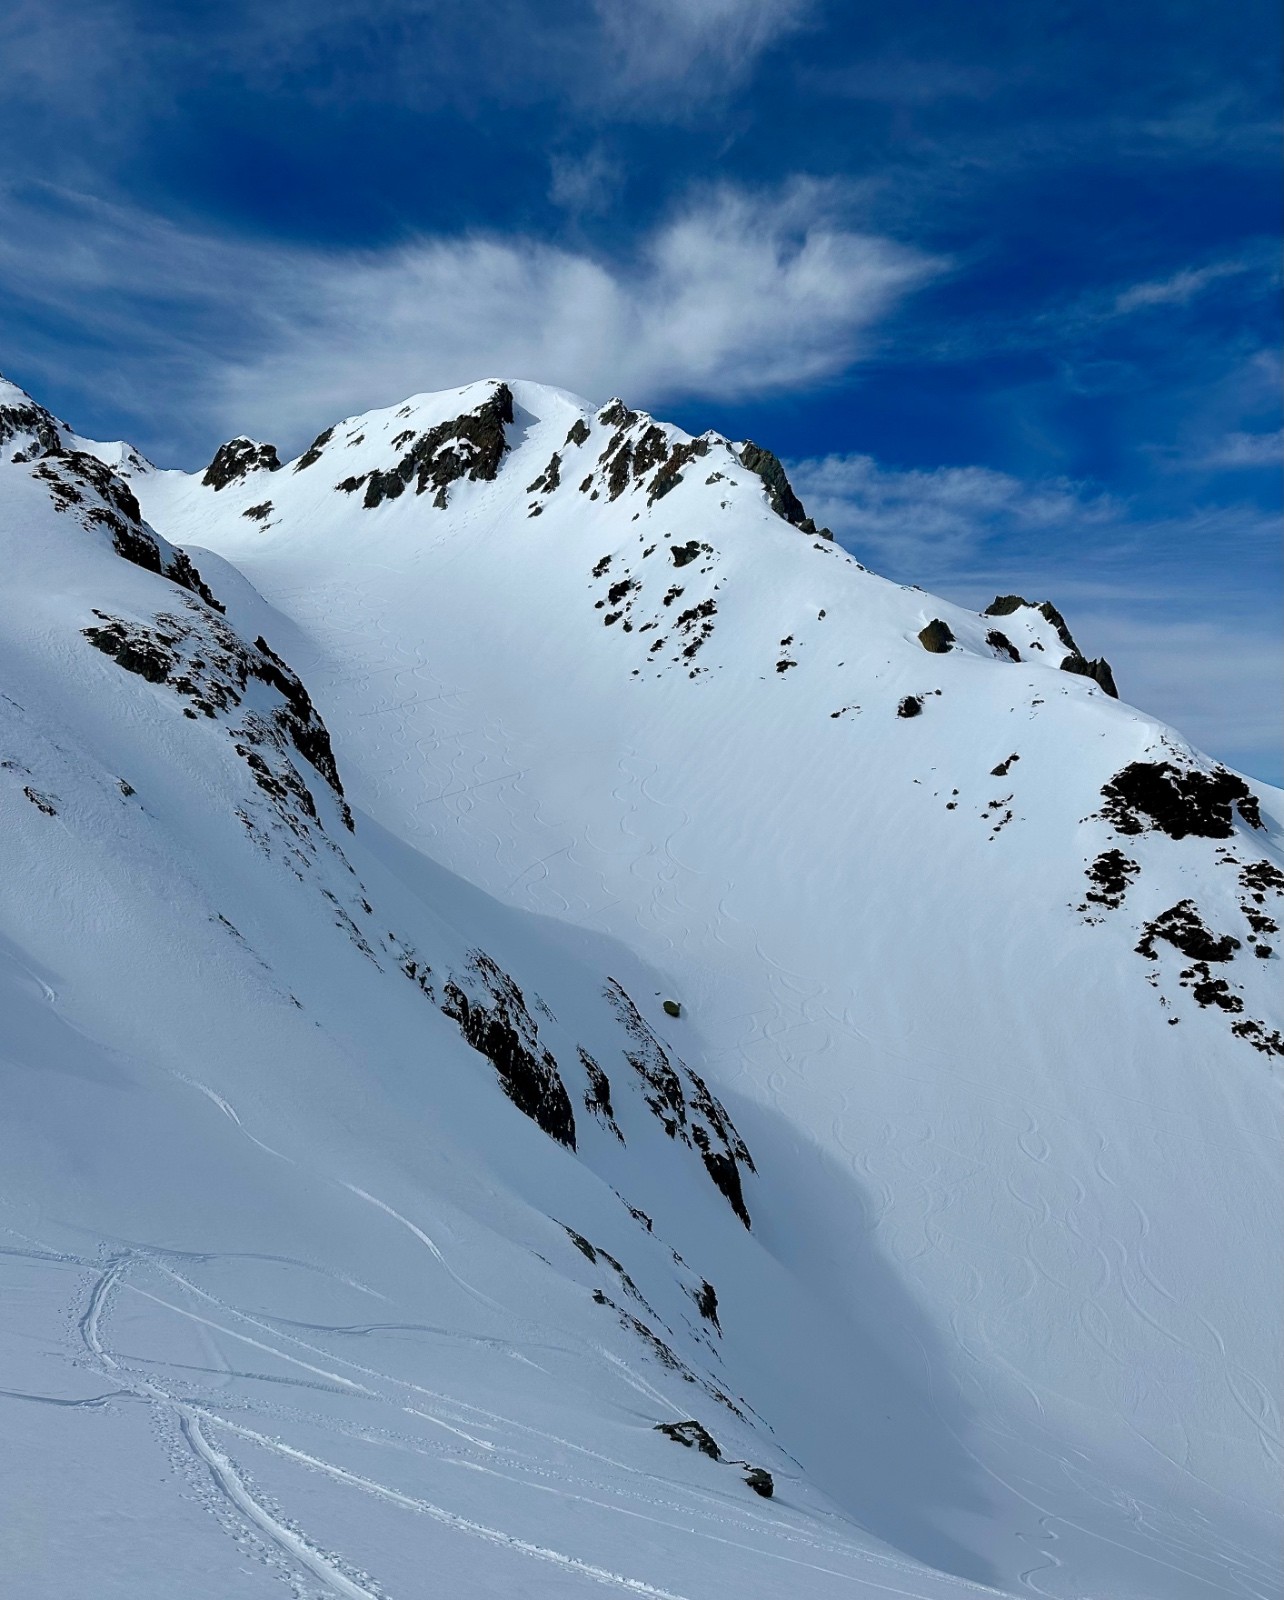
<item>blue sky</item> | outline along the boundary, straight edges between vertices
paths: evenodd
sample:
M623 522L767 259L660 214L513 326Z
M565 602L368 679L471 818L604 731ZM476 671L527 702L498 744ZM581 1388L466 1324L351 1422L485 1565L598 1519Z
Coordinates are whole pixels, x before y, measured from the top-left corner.
M1009 589L1057 600L1086 650L1111 657L1125 697L1166 717L1213 754L1280 782L1279 24L1274 0L1128 2L906 0L895 8L859 0L307 0L184 0L11 0L0 16L0 368L90 434L130 438L164 464L198 465L228 433L248 431L293 449L338 416L486 374L535 377L602 399L615 391L690 428L754 437L788 459L804 499L871 567L975 605Z

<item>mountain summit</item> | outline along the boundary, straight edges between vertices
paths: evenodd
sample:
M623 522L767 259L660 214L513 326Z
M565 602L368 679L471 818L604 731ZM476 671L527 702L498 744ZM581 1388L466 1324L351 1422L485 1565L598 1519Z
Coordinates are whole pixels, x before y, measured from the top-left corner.
M0 1045L6 1107L0 1204L8 1565L24 1593L230 1596L586 1595L606 1590L684 1600L787 1595L1266 1596L1278 1579L1278 1411L1271 1395L1278 1245L1279 908L1283 795L1212 762L1136 707L1045 597L1001 596L980 615L871 574L810 519L770 451L526 382L490 380L337 422L295 460L241 436L190 475L81 437L12 385L0 385L0 798L8 847L0 938Z

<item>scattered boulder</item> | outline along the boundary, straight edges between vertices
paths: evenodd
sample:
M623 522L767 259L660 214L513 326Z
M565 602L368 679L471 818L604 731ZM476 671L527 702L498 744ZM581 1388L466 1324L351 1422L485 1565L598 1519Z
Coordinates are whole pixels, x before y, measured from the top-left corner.
M1020 662L1021 658L1019 652L1009 639L1001 631L992 629L986 634L986 642L994 651L1006 655L1012 662Z
M763 1468L757 1467L748 1467L745 1476L745 1482L755 1493L764 1498L771 1498L774 1494L774 1482L771 1474Z
M674 1018L679 1018L683 1012L680 1003L670 999L665 999L662 1004L662 1008L667 1016Z
M898 718L907 719L915 717L921 714L923 707L922 697L910 695L905 697L899 702L896 713Z
M948 653L956 641L952 631L944 621L935 617L921 629L918 635L919 641L929 653Z

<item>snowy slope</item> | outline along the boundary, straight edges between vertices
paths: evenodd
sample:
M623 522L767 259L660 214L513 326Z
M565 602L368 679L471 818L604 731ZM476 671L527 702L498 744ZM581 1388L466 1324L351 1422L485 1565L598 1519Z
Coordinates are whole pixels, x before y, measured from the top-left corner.
M864 572L746 464L755 454L534 385L484 383L342 423L284 467L270 446L233 440L202 476L156 471L125 447L86 443L13 390L0 394L3 686L0 791L11 848L0 953L8 1123L2 1171L7 1564L32 1594L349 1594L835 1594L1265 1595L1275 1588L1277 1187L1279 796L1224 773L1087 676L1059 617L1022 604L982 619ZM721 1461L655 1431L691 1419L717 1439ZM755 1496L738 1461L772 1473L775 1497ZM939 654L918 639L935 619L953 636Z

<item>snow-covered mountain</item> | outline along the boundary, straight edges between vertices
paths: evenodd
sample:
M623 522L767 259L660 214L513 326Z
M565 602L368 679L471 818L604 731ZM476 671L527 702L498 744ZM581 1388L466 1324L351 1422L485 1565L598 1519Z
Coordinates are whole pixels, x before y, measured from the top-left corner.
M192 476L79 437L12 385L0 385L0 795L7 848L0 911L0 1285L0 1558L23 1595L56 1596L558 1596L614 1591L694 1600L785 1595L1267 1596L1277 1590L1280 956L1282 795L1217 766L1126 701L1044 598L1001 597L981 617L872 575L810 522L770 453L530 384L489 382L343 421L284 466L272 445L237 438Z

